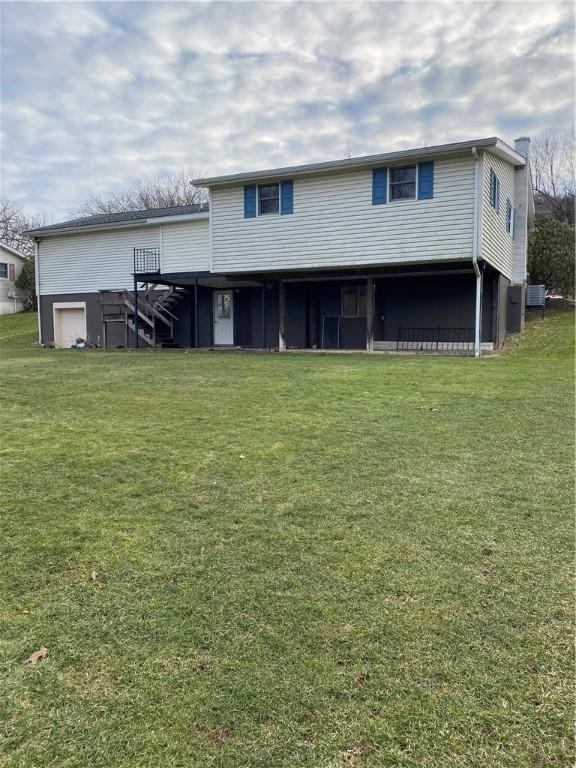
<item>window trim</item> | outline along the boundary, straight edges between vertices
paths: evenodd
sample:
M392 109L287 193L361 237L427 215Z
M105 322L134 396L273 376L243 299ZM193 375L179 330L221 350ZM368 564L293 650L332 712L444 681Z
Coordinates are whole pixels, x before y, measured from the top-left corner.
M340 306L340 316L343 318L362 319L367 317L368 295L367 286L360 284L354 285L341 285ZM356 293L356 314L345 314L344 309L344 292L347 290L354 290ZM364 288L365 296L364 294L365 302L365 313L360 315L360 291Z
M277 182L269 182L256 185L256 211L257 217L262 216L270 216L281 215L281 182L279 181ZM278 191L278 195L277 199L278 203L278 210L274 212L265 213L261 213L260 208L260 191L261 187L271 187L276 186Z
M405 165L397 166L392 165L388 166L387 183L387 201L390 203L399 203L419 200L418 193L419 169L419 164L418 162ZM399 170L413 167L415 168L415 175L414 186L415 192L414 197L392 199L392 174L394 170ZM395 184L406 183L413 183L411 182L395 182Z
M5 266L6 270L6 275L4 276L0 274L0 279L3 280L9 280L9 274L10 272L9 267L9 263L7 262L0 262L0 266Z

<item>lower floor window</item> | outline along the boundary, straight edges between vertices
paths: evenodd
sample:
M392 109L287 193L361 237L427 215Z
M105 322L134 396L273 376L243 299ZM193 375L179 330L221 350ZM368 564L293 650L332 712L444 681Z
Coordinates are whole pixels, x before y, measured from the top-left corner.
M343 317L366 317L367 311L367 290L366 285L360 285L356 286L345 286L342 288L341 309L341 313Z
M0 263L0 278L3 278L7 279L8 277L8 264L4 263Z

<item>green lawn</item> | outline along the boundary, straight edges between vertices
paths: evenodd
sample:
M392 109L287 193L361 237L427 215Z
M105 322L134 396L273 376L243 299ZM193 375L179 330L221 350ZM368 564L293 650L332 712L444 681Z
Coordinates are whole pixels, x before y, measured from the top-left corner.
M573 367L573 315L560 314L535 323L506 353L480 359L430 357L43 350L33 346L35 317L22 315L0 321L0 500L1 596L0 765L12 768L318 767L485 768L568 766L572 761ZM44 643L49 658L31 667L20 662Z

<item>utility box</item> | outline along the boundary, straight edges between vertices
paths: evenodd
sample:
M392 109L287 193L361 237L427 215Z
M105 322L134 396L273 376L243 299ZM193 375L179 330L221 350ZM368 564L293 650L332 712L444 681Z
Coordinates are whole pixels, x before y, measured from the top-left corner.
M541 284L542 285L528 285L526 288L526 307L532 307L545 308L545 296L546 290L545 285Z

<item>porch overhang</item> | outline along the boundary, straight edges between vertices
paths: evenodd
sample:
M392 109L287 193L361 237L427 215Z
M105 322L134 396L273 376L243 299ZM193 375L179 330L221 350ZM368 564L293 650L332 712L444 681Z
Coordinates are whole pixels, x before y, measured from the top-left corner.
M415 261L411 262L399 262L389 265L370 265L354 268L346 268L291 270L260 272L229 273L224 276L233 284L238 285L241 280L251 280L259 284L263 282L297 282L343 280L366 280L370 278L379 278L405 276L461 274L474 272L471 257L432 262Z
M140 282L145 283L155 283L159 285L165 285L177 287L192 287L197 284L200 286L218 289L219 288L256 287L262 285L263 280L262 276L252 279L250 276L242 275L237 279L233 276L215 274L208 271L200 272L172 272L168 273L158 272L154 272L134 273L134 277Z

